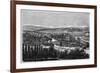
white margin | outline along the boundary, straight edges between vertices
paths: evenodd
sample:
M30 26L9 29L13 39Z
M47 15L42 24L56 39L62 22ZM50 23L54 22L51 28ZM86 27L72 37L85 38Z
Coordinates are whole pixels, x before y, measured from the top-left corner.
M68 66L79 65L94 64L94 10L92 9L78 8L73 8L65 7L67 8L63 7L57 7L43 6L28 5L16 5L16 68L18 69L22 68L20 69L25 68L32 68L45 67L60 66ZM90 14L90 29L91 27L90 32L90 59L78 60L67 60L55 61L51 61L37 62L26 62L28 63L21 62L21 44L20 46L21 42L21 25L20 21L21 23L20 18L21 20L20 13L21 9L25 9L38 10L50 10L54 11L52 10L57 11L64 11L79 12L89 12Z

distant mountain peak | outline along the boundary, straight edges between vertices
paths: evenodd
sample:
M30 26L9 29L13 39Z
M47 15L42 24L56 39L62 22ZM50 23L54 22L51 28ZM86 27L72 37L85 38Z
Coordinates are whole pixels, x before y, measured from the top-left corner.
M90 29L89 28L88 26L84 26L76 27L78 26L72 27L71 26L65 27L58 27L60 28L56 27L45 27L41 25L34 25L28 24L23 26L23 30L34 31L45 31L49 30L52 31L50 30L55 31L62 31L66 30L67 32L67 30L72 31L74 30L79 31L83 29L86 30Z

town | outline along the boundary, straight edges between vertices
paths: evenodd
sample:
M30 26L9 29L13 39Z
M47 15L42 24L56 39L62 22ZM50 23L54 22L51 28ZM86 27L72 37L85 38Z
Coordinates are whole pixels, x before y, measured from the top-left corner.
M44 29L33 31L27 31L27 30L23 32L23 41L22 46L23 54L22 52L23 57L23 61L25 62L30 61L42 61L57 60L61 60L76 59L85 59L89 58L89 31L85 29L73 28L67 29L69 28L59 29L61 28L57 29L56 28L54 29Z

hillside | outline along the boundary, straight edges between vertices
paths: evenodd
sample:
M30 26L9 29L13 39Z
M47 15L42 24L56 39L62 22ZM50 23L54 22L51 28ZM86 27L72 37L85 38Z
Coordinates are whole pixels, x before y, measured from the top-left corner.
M23 47L22 48L24 52L23 53L23 61L44 61L51 60L72 59L82 59L89 58L89 54L88 54L83 50L86 49L89 51L89 31L87 27L83 28L69 27L71 28L66 27L68 28L45 28L41 27L27 26L29 27L25 27L23 31L23 39L22 43Z

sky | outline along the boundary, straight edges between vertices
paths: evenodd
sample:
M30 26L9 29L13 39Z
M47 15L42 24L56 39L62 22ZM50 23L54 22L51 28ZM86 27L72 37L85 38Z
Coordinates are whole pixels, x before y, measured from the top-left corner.
M45 27L56 28L65 27L63 28L68 27L84 27L89 26L89 13L83 12L75 12L61 11L53 11L39 10L30 10L22 9L21 12L21 23L24 27L25 25L40 26Z

